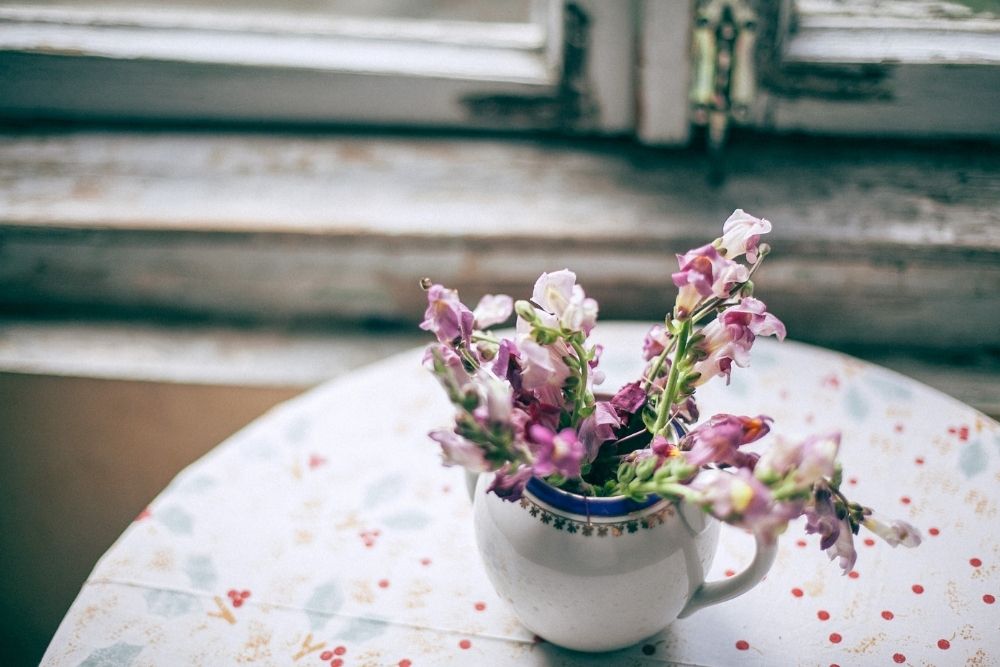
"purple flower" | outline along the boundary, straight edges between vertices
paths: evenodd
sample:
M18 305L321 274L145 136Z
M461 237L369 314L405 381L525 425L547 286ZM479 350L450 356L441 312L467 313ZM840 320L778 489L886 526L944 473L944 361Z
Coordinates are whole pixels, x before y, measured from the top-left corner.
M527 337L519 343L522 368L521 375L523 388L534 392L538 399L545 403L561 407L565 401L562 391L563 385L572 372L563 360L570 353L564 342L560 341L544 346Z
M484 472L490 469L483 450L480 446L450 431L441 429L430 432L429 437L441 445L443 462L447 466L457 465L474 472Z
M771 494L769 489L744 470L738 470L734 473L718 470L707 470L694 479L690 486L701 492L705 508L718 518L739 525L750 525L753 521L766 514L771 503Z
M643 344L642 355L644 360L649 361L660 355L669 343L669 335L666 331L664 326L660 325L654 325L647 333L644 338Z
M680 455L680 450L678 446L671 443L663 435L657 435L652 438L649 448L653 453L660 457L667 458L672 458Z
M445 388L450 393L457 393L472 380L465 368L459 355L450 346L443 344L439 345L433 344L424 352L423 365L434 373Z
M587 298L582 287L576 284L576 274L565 269L551 273L543 273L536 282L533 290L532 301L545 311L555 316L561 328L573 331L582 331L588 335L595 325L598 313L598 305L595 299Z
M611 402L600 401L595 403L595 411L581 422L578 435L585 448L585 460L591 461L596 458L602 444L615 438L614 429L619 428L622 424Z
M836 510L829 491L824 488L824 492L815 494L814 501L805 510L806 524L805 529L808 534L819 534L821 538L820 546L824 551L834 546L839 538L841 523L836 514Z
M838 431L832 433L809 437L801 444L801 459L794 473L794 478L800 487L805 488L812 485L821 480L832 478L836 470L836 461L839 450L841 435Z
M636 413L645 405L647 398L646 392L643 390L639 381L636 381L622 386L612 398L610 403L619 416L624 415L631 415Z
M690 316L697 305L704 298L712 296L723 298L728 297L734 285L747 281L750 273L746 267L720 255L714 246L707 245L689 251L684 255L677 255L681 271L672 274L672 280L679 290L674 313L677 318L684 319Z
M840 432L811 436L797 445L779 439L763 454L756 468L757 475L763 479L779 479L791 474L797 488L808 489L816 483L833 476L836 469L836 458L839 450L840 438Z
M528 431L530 445L535 459L533 465L534 473L543 477L555 473L570 478L579 476L583 457L585 452L584 444L579 440L576 432L570 428L563 429L557 433L547 427L537 424L530 427Z
M522 388L521 368L518 362L519 354L516 344L511 339L501 339L492 368L493 371L498 377L506 379L511 385L516 393L520 393Z
M723 225L723 235L716 243L727 259L734 260L746 253L749 262L756 262L760 235L771 231L772 226L769 221L751 216L741 209L736 209Z
M853 543L853 534L851 528L846 519L839 520L840 527L835 541L826 551L830 559L839 559L839 564L844 574L850 572L854 567L857 557L857 553Z
M723 414L714 416L708 421L693 430L681 440L680 445L685 452L685 459L692 465L700 467L708 463L722 463L730 465L746 464L750 462L737 449L741 446L755 441L769 433L771 418L763 415L754 418Z
M509 382L499 378L492 372L481 367L474 375L472 384L479 396L479 404L473 413L479 423L486 425L509 424L511 420L513 407L513 391Z
M532 296L532 301L545 311L559 317L569 304L572 297L573 289L576 284L576 274L566 269L550 273L542 273L534 285Z
M761 536L772 543L786 528L789 520L801 514L801 504L775 502L769 488L754 477L748 470L738 468L735 472L708 470L700 473L689 486L702 494L701 504L711 513L718 518Z
M676 409L676 419L681 422L688 424L692 424L698 421L699 417L699 411L694 396L689 396L684 402L679 404Z
M701 331L704 338L697 346L703 357L693 366L693 371L701 375L694 383L700 385L719 375L725 375L728 383L733 363L743 368L749 365L751 348L757 335L774 335L781 339L785 338L785 327L775 316L767 312L764 303L751 297L743 298L739 305L729 308Z
M511 463L507 463L497 471L487 491L494 493L503 500L516 501L520 499L527 484L533 475L533 470L529 465L521 464L516 466Z
M866 528L888 543L891 547L895 547L901 544L906 547L914 547L919 545L922 540L921 533L917 528L902 520L895 520L888 524L884 522L875 516L867 516L862 524Z
M475 328L482 330L505 321L510 317L513 311L513 302L510 296L504 295L496 295L488 294L483 296L473 312L474 318Z
M474 322L474 315L459 299L457 291L435 284L427 292L428 303L424 321L420 324L420 328L434 333L440 342L452 345L459 339L469 348Z

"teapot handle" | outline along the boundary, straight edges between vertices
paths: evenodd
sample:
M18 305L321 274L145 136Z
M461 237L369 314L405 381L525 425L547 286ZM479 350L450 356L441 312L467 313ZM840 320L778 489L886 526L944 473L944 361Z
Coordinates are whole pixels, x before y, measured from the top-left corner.
M470 503L474 502L475 496L475 491L480 473L473 472L467 469L463 469L466 487Z
M769 542L762 535L756 535L756 550L753 560L746 569L733 577L718 581L702 583L680 613L678 618L684 618L703 608L732 599L748 591L761 581L768 572L773 564L777 553L777 542Z

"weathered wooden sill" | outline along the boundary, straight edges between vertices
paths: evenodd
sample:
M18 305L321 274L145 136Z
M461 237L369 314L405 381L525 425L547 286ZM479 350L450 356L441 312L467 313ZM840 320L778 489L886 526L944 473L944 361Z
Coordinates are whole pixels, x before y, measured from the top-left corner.
M834 345L902 345L951 350L996 349L1000 344L1000 210L1000 153L980 144L917 146L860 142L739 138L730 150L729 178L720 189L706 184L704 159L698 150L666 152L609 142L443 136L262 135L209 132L8 134L0 143L0 311L192 318L279 324L375 321L415 322L423 307L416 283L424 275L460 288L469 300L498 289L524 296L538 272L571 266L609 318L658 319L670 303L673 253L707 241L736 206L773 220L775 253L757 280L762 293L798 339Z

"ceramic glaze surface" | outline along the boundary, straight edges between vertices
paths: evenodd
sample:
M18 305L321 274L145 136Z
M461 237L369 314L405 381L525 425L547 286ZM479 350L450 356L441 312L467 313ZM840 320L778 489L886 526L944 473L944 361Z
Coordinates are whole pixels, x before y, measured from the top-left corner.
M477 486L474 512L477 542L486 570L500 597L508 601L527 628L554 644L583 651L605 651L630 645L658 632L674 620L703 581L715 554L720 524L696 508L684 505L679 509L667 501L621 517L589 517L565 513L541 502L528 491L521 502L508 502L485 492L490 478L482 476Z

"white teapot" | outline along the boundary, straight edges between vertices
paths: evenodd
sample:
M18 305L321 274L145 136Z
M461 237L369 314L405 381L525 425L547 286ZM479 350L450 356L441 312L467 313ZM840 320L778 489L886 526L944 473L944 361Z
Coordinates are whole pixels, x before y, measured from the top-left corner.
M487 491L491 475L469 476L478 548L493 586L529 630L555 645L582 651L609 651L632 645L661 631L672 622L705 607L734 598L756 585L771 568L777 548L758 537L755 558L743 572L719 582L704 582L716 552L720 523L697 507L653 497L640 504L624 497L590 498L560 490L537 478L531 479L520 501L508 502Z

